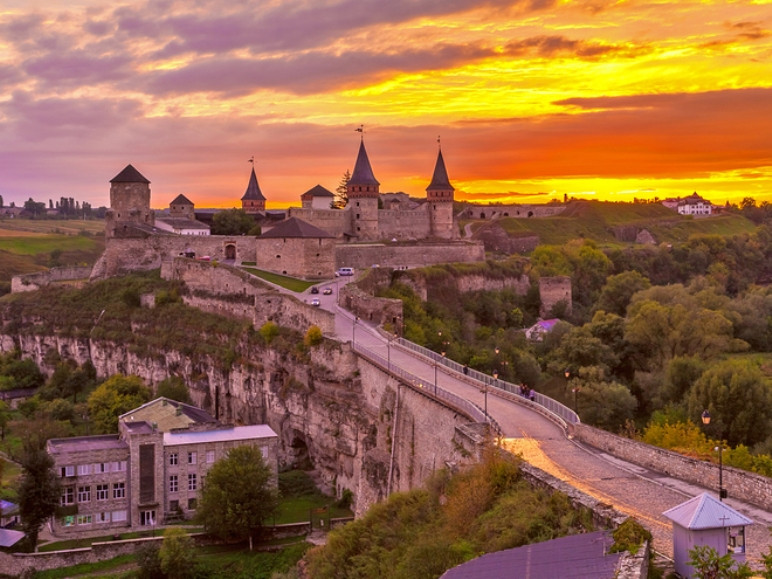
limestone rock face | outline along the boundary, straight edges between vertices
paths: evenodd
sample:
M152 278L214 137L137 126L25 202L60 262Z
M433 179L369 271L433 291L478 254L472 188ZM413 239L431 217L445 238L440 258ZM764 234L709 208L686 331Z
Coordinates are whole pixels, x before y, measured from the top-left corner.
M25 333L0 336L0 350L6 352L17 348L49 374L54 370L44 362L50 349L80 364L90 360L102 378L118 373L139 376L152 387L171 375L183 377L188 384L193 404L205 409L224 423L243 424L266 423L279 434L279 468L315 469L317 482L323 489L339 497L346 488L354 492L354 511L360 515L372 504L386 497L391 490L407 490L423 482L434 470L446 463L461 461L475 451L469 440L457 440L456 426L469 422L456 412L433 404L424 396L396 383L389 375L354 355L347 345L327 341L304 354L268 349L239 353L238 362L225 370L217 360L191 358L176 350L159 351L140 354L121 344L60 336Z

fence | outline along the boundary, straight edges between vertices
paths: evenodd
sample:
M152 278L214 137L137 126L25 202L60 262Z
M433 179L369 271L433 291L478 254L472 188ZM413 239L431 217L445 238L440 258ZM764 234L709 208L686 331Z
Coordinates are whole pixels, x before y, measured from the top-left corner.
M434 363L440 365L461 375L466 379L483 384L487 388L493 388L516 396L513 397L507 396L507 398L516 400L520 398L526 400L520 394L520 386L494 377L462 365L433 351L401 338L393 340L399 347L429 359ZM544 409L555 419L560 423L575 424L580 422L577 413L556 400L537 392L533 401Z
M471 419L477 422L488 422L497 434L501 434L502 430L496 421L484 412L480 407L465 399L434 384L430 384L424 379L404 370L382 356L360 344L356 342L353 346L354 351L371 362L376 364L414 388L422 391L429 396L443 401L469 415Z

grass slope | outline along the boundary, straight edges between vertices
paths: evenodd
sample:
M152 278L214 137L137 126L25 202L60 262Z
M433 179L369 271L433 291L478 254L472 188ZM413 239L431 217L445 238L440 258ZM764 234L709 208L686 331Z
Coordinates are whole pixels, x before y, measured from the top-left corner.
M542 244L561 245L578 238L592 239L602 245L616 245L620 243L612 232L615 227L625 226L646 227L659 242L669 242L686 241L691 235L733 235L752 232L757 228L754 224L740 215L731 214L698 219L679 215L659 204L614 203L591 201L577 201L569 204L566 210L559 215L551 217L523 219L505 218L497 222L511 236L518 237L538 235Z

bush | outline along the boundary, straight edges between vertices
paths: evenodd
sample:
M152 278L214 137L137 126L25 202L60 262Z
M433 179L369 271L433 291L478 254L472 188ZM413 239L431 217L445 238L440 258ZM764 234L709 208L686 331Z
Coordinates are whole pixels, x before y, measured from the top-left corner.
M309 347L318 345L322 342L323 338L322 332L320 328L316 325L312 325L308 330L305 335L304 340L304 344Z

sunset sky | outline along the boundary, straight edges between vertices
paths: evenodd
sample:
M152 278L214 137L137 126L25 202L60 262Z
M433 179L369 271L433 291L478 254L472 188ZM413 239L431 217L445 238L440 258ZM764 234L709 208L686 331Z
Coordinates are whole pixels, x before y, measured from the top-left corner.
M362 126L372 167L383 192L400 191L423 197L436 160L438 135L457 200L539 203L568 196L620 201L700 194L717 204L749 197L772 202L772 1L562 0L268 0L248 2L153 0L146 2L91 0L3 0L0 4L0 193L6 203L74 197L96 206L109 204L109 180L131 162L151 183L153 207L165 207L181 192L199 207L236 207L246 188L253 154L260 187L273 208L286 206L318 183L334 191L345 171L353 168Z

